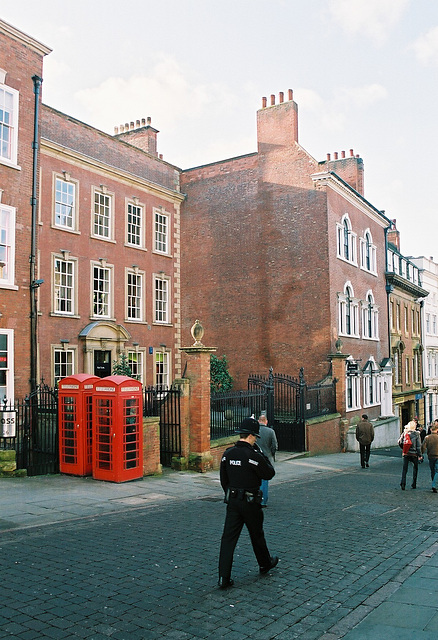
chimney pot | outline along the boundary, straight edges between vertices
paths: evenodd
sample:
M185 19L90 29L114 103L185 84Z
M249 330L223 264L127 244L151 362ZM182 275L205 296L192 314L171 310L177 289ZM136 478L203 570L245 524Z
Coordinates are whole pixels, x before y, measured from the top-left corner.
M163 154L159 154L159 159L162 160L163 160Z
M361 156L358 154L357 153L355 157L358 158Z
M151 117L147 117L147 125L151 125Z
M262 97L262 108L266 108L267 104L267 99L266 97Z
M350 149L350 156L353 157L354 157L354 154L353 149Z
M134 121L131 121L130 124L130 128L131 130L134 129Z
M124 132L124 126L122 125L120 125L119 129L121 134L122 133Z
M140 119L136 120L136 128L139 128L140 126L140 120L138 120Z
M118 126L115 126L114 129L114 135L117 135L119 131L119 130Z
M128 131L129 129L129 123L125 123L124 127L125 125L125 130Z
M341 157L344 158L346 157L345 151L342 151L341 153Z
M337 160L338 158L338 152L334 152L334 159Z
M288 100L291 101L293 100L293 91L294 90L290 89L288 91Z
M331 154L329 153L327 153L327 161L330 161L331 159Z
M144 118L142 118L141 122L142 126L145 126L146 124L146 119Z
M282 103L284 102L284 92L280 92L279 95L279 102Z
M275 105L275 95L273 94L271 94L271 106L274 105Z

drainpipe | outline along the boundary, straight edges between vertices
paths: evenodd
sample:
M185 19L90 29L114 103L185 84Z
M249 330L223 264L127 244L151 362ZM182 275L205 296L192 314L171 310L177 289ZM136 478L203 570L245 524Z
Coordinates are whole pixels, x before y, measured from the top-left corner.
M40 89L42 82L42 78L36 75L32 77L34 85L35 102L34 113L34 136L32 145L33 153L33 167L32 186L31 209L32 214L31 223L31 251L29 259L30 267L30 388L31 392L35 391L37 386L37 300L36 291L42 282L36 279L36 242L37 220L37 186L38 152L39 147L38 138L39 108Z
M393 287L386 281L385 289L387 294L387 319L388 341L388 358L391 359L392 358L391 349L391 333L390 310L390 294L393 290ZM385 237L385 272L388 273L388 242L387 237L388 231L390 227L389 226L384 229ZM393 381L391 378L391 410L393 411L394 408L393 403ZM394 372L392 377L393 379Z

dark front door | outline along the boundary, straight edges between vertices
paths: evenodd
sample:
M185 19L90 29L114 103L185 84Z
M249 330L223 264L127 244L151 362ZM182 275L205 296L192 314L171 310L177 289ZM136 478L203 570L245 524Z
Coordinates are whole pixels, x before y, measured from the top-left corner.
M107 350L94 350L94 373L95 375L103 378L111 375L111 351Z

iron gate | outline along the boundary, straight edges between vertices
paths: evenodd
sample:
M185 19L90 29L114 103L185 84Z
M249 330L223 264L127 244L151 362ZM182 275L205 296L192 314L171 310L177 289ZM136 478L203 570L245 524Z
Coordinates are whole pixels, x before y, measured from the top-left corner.
M245 391L231 391L212 393L210 400L210 423L211 427L210 438L215 439L234 435L244 418L254 415L257 419L261 412L266 410L267 393L265 388L261 387Z
M59 472L58 421L58 404L57 391L44 384L39 384L37 389L24 399L9 403L5 399L0 410L0 416L14 414L15 426L15 435L11 437L0 438L0 448L15 450L17 469L26 469L29 476L42 475Z
M144 416L160 416L160 461L162 465L171 467L172 457L180 457L182 453L181 442L180 399L180 387L151 386L144 389Z
M268 376L260 375L253 375L248 378L248 389L265 386L268 398L267 405L267 416L268 422L274 429L277 437L279 450L305 452L305 385L303 369L301 367L298 379L282 374L274 374L271 368Z

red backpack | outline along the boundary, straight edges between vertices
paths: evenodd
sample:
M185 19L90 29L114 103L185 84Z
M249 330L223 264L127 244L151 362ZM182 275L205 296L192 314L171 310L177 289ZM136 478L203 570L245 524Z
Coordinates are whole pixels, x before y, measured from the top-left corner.
M412 445L412 442L410 437L409 432L406 432L403 437L403 454L407 454L409 451Z

